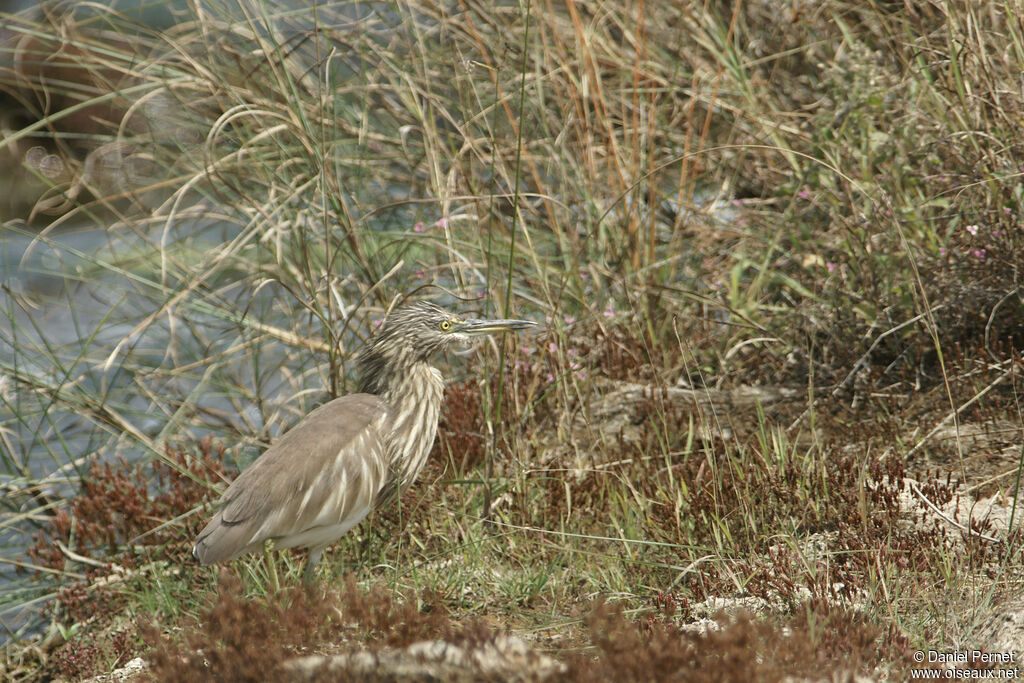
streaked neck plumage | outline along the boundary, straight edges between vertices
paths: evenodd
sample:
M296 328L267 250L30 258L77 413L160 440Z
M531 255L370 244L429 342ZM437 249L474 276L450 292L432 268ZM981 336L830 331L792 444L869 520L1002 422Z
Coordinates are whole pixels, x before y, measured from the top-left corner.
M443 399L444 382L440 372L410 345L380 343L379 339L371 343L360 355L358 362L360 378L358 391L379 396L388 406L387 419L392 437L388 446L391 463L392 478L385 487L384 496L399 494L412 484L424 467L435 439L440 409Z

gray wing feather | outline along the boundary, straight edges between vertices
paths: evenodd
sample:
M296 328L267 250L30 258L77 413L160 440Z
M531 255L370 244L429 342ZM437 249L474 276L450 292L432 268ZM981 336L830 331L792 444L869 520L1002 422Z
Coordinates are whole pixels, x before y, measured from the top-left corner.
M387 416L386 404L378 397L367 394L353 394L336 399L316 409L269 448L237 477L221 497L222 508L199 534L192 554L202 565L225 561L259 548L267 539L286 538L319 527L341 524L352 515L369 508L390 475L385 457L384 426Z

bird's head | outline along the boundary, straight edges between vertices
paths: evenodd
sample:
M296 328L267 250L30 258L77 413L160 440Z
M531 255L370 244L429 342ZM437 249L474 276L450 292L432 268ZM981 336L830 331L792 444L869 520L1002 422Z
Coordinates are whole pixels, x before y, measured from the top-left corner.
M420 301L403 306L393 311L383 323L381 331L371 344L379 350L403 348L404 352L411 353L420 359L424 359L449 348L470 345L479 336L503 331L524 329L535 325L532 321L522 320L464 318L429 302Z
M399 307L391 312L383 323L380 331L359 356L359 364L365 385L369 377L382 375L387 368L395 372L403 365L426 361L432 356L451 348L468 346L479 336L503 331L518 330L534 326L536 323L527 320L464 318L429 302L419 301ZM370 388L377 383L369 380Z

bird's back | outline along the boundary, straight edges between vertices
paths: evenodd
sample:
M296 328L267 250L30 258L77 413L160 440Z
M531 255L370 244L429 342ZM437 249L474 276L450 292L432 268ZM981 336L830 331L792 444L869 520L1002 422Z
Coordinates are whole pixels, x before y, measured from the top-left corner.
M387 453L388 409L382 398L368 394L352 394L331 401L316 409L269 448L232 483L221 498L222 507L200 534L192 554L202 565L228 560L258 548L268 539L275 539L277 548L324 545L336 539L365 517L390 475Z

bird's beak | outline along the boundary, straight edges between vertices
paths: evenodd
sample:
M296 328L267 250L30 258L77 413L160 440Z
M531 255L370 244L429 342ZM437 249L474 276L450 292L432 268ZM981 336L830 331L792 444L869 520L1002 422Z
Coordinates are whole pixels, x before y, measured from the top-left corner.
M456 324L453 331L459 333L469 335L476 335L489 334L502 331L506 331L519 330L535 326L537 324L531 321L514 319L466 319L460 323Z

